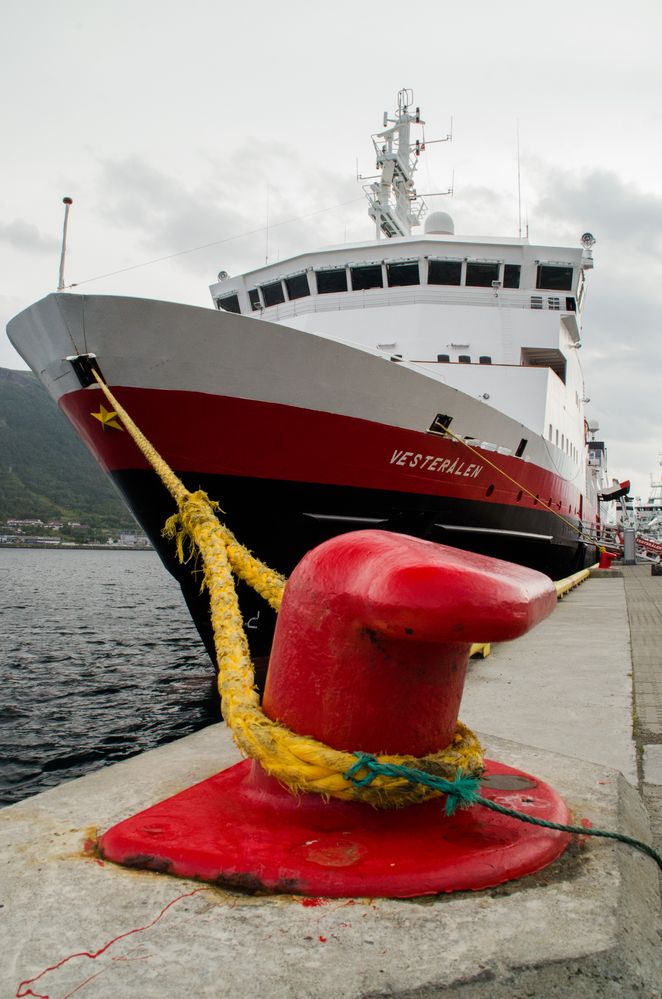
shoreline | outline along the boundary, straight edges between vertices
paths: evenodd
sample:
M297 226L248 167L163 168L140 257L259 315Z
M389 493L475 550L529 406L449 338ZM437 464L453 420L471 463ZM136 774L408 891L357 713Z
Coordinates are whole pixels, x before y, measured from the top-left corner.
M145 546L122 545L118 544L109 545L97 544L52 544L22 543L16 544L2 543L0 546L0 551L4 549L15 550L25 549L34 550L46 550L50 551L57 550L63 551L82 550L119 551L144 552L154 552L155 550L151 545Z

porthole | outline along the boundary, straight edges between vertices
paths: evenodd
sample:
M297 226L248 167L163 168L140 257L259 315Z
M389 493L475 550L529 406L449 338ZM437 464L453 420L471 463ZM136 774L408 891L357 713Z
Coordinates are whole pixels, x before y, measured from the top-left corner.
M493 484L491 484L487 487L486 492L486 496L491 496L494 491L494 487L495 488Z
M522 500L523 495L523 491L521 490L519 490L517 494L516 501L519 502Z

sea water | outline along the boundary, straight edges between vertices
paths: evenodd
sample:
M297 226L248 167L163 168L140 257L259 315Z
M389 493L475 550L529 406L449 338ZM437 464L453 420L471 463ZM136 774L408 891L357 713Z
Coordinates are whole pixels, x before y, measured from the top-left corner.
M218 703L213 695L214 671L192 623L178 587L153 551L73 550L54 549L30 550L0 548L0 804L9 804L70 779L190 733L218 720Z

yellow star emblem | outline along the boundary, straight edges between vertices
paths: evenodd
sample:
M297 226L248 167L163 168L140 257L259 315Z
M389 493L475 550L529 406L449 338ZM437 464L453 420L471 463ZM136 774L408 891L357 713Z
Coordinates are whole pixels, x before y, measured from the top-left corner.
M101 423L104 430L109 427L114 429L123 431L124 429L119 421L118 414L114 411L106 409L103 404L100 404L99 412L93 412L89 414Z

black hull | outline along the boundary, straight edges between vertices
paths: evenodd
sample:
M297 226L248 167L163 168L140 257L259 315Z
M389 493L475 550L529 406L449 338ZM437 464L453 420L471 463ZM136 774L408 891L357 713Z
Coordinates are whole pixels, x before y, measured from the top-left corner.
M553 514L536 506L517 507L423 495L279 481L185 474L181 477L190 490L202 489L221 504L223 521L252 552L270 566L288 575L308 550L334 535L371 526L408 534L534 568L557 580L595 562L597 549L578 540L576 533ZM193 619L211 659L215 660L207 594L200 594L200 577L191 563L182 567L176 560L173 543L164 540L161 533L165 521L175 510L174 502L153 472L132 470L112 473L114 480L169 571L178 581ZM240 583L239 596L252 654L265 669L275 623L275 614L251 591ZM472 531L450 530L454 527L472 527ZM518 533L506 535L490 531L510 531Z

